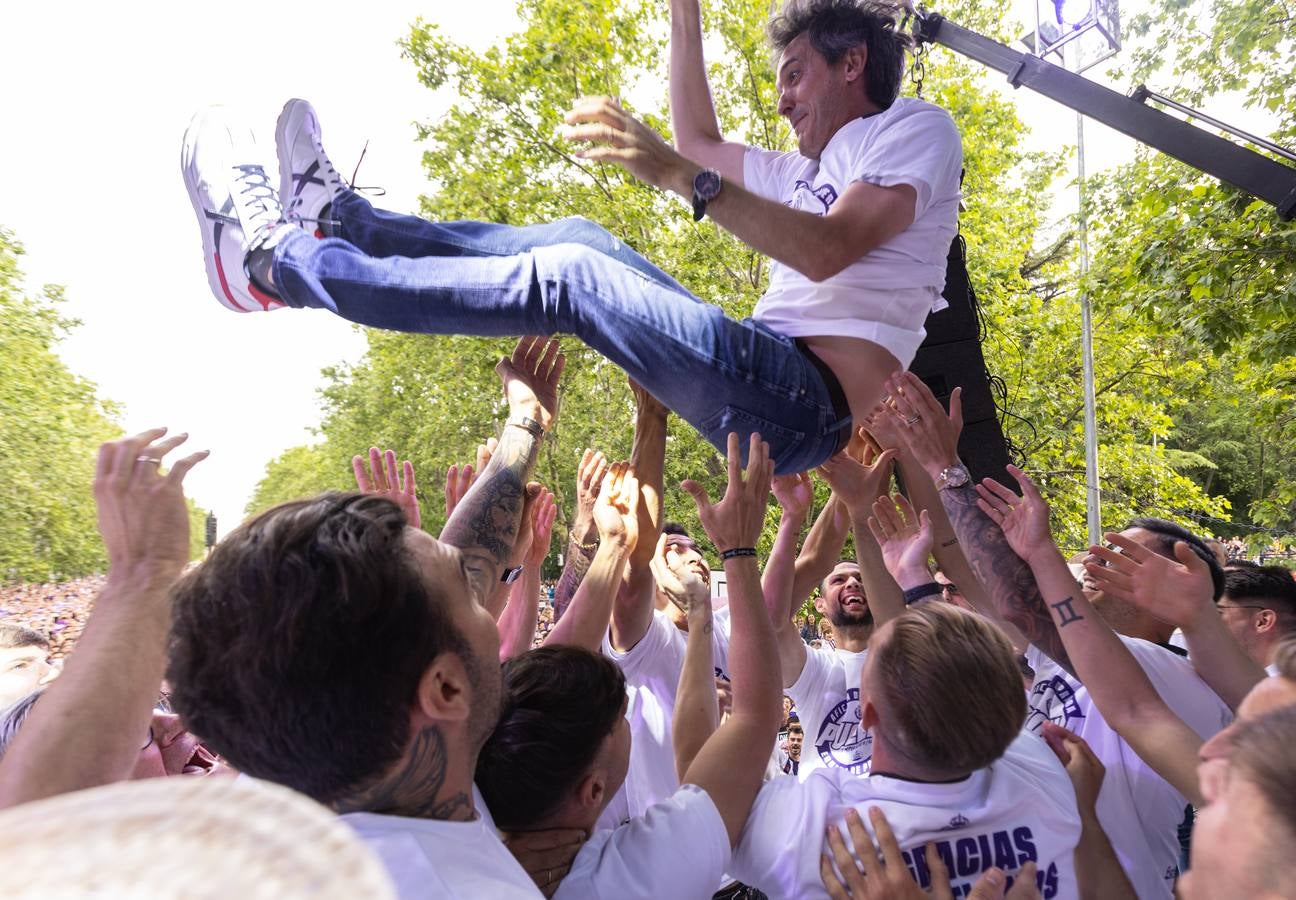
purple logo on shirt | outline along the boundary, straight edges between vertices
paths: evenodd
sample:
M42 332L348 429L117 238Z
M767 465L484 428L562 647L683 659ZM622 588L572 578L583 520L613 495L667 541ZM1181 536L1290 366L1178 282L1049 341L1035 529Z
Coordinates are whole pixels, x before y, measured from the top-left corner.
M825 215L839 196L836 190L831 184L824 184L816 187L803 180L798 180L794 186L791 200L786 204L796 209L820 215Z
M859 692L857 688L850 688L847 693L846 699L834 706L825 717L818 731L814 746L824 765L848 770L854 774L866 774L871 760L872 735L861 725L862 716L859 704Z
M1025 728L1033 732L1039 732L1045 719L1074 731L1079 721L1084 718L1073 687L1061 674L1036 683L1028 700L1028 715Z

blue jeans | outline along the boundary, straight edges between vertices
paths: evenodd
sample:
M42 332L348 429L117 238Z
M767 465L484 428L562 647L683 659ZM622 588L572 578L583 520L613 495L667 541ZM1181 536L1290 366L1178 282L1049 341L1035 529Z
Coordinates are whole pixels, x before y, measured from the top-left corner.
M522 228L475 222L436 223L377 210L356 193L344 193L332 206L344 237L317 239L300 230L284 236L274 250L273 279L287 305L327 309L355 323L397 331L455 335L500 336L572 334L613 362L724 453L729 431L740 433L745 458L748 436L755 430L768 442L779 474L806 470L826 460L844 445L850 434L850 417L836 377L795 341L748 319L738 322L698 298L598 225L577 218Z

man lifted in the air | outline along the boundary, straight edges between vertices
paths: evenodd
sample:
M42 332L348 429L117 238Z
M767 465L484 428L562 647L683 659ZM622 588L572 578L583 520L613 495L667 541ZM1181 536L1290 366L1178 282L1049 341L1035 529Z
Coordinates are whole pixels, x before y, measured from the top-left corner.
M247 131L229 127L213 110L197 116L185 136L182 165L203 234L209 280L219 300L240 312L289 306L326 308L354 322L393 330L468 335L574 334L620 367L723 451L728 431L762 434L781 473L810 469L843 448L857 420L875 405L891 372L907 367L924 336L923 323L943 289L946 253L956 230L962 148L956 127L945 110L915 99L897 99L909 40L897 27L898 4L857 0L791 0L768 28L778 59L779 110L797 135L797 151L780 154L723 139L706 80L698 0L672 0L670 91L676 149L606 97L582 98L567 115L567 139L591 145L580 156L619 164L644 182L691 200L696 219L704 214L773 261L769 286L750 320L732 321L594 224L576 218L521 228L474 222L435 223L377 210L344 183L325 154L315 111L303 100L289 101L276 130L282 187L276 196Z

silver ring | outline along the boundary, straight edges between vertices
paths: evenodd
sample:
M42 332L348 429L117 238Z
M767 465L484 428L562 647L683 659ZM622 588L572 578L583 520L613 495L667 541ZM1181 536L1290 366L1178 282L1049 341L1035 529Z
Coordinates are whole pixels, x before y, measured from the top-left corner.
M904 424L907 426L911 426L917 422L921 421L921 415L916 414L904 420Z
M156 459L151 457L141 455L136 458L136 463L147 463L160 464L160 459Z

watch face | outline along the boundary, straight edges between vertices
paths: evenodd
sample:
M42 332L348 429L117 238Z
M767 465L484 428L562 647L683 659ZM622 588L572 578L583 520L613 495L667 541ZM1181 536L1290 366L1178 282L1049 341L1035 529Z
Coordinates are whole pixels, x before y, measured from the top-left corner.
M967 484L970 479L969 473L965 467L961 466L953 466L944 470L942 474L945 485L952 487L961 487Z
M721 187L721 177L718 172L712 169L704 169L695 176L694 183L694 192L702 199L709 201L717 196Z

